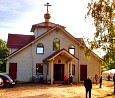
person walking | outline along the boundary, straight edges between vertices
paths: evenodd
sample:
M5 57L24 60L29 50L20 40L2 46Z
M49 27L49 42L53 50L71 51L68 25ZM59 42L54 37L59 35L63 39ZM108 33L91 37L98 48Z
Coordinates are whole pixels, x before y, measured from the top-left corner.
M100 85L100 89L102 86L102 76L101 76L99 81Z
M89 98L91 98L91 94L92 84L92 80L91 82L90 77L88 77L84 82L84 86L86 90L86 98L87 98L88 92L89 94Z
M69 83L72 87L73 78L73 75L69 74Z
M108 76L108 81L110 81L110 73Z
M99 78L97 74L96 73L94 78L96 82L96 86L98 84L98 80Z
M68 84L68 79L66 75L64 77L64 83L67 84Z

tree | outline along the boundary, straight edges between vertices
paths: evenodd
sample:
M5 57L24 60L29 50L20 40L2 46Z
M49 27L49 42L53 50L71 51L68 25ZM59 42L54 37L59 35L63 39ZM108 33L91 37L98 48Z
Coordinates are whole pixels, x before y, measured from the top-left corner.
M0 40L0 71L5 71L5 62L4 58L6 58L9 54L9 50L6 45L6 42L1 39Z
M114 52L112 53L111 51L109 54L109 52L104 56L104 60L108 66L108 69L115 69L115 54L115 50L113 50Z
M109 68L115 68L113 65L115 64L115 0L91 0L90 4L89 2L88 5L88 11L86 15L86 18L90 16L94 20L93 23L94 27L95 25L96 31L94 34L94 39L91 41L87 40L89 41L90 48L91 50L99 48L104 49L102 50L106 52L106 56L105 54L104 59Z

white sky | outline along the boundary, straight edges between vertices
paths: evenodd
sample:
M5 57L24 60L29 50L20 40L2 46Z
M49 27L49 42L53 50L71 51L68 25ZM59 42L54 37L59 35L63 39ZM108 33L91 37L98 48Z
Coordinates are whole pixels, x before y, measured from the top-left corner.
M94 28L93 28L91 23L92 23L90 19L85 20L85 15L87 11L86 9L87 7L88 1L91 1L89 0L79 0L78 2L75 0L0 0L0 38L4 40L7 40L8 33L12 33L27 34L32 34L32 32L30 32L31 28L32 25L38 23L44 22L44 15L46 12L46 6L43 5L46 4L48 2L53 6L49 7L49 12L51 15L51 17L50 22L51 22L65 26L67 31L76 37L91 37L92 34L93 36L94 30L93 32Z
M81 37L84 38L88 37L89 39L93 38L93 33L94 35L95 29L93 25L92 27L92 23L91 19L85 19L85 15L87 11L87 5L90 0L0 0L0 39L7 41L8 33L17 34L33 34L30 31L33 24L44 22L44 15L46 12L46 6L43 5L47 3L48 1L52 6L49 7L49 12L51 16L50 22L51 22L65 26L67 31L71 34L77 38Z

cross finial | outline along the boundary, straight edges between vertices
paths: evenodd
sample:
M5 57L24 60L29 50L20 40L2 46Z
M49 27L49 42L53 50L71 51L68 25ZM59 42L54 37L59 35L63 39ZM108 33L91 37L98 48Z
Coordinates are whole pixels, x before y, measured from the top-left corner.
M50 3L46 3L46 4L43 5L46 6L47 6L47 14L49 11L48 10L48 6L52 6L48 4Z

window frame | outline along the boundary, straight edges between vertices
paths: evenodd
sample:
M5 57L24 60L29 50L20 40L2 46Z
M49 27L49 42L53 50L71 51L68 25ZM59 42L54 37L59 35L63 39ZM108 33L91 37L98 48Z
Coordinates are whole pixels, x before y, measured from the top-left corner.
M73 55L75 55L75 50L75 46L72 44L70 46L69 44L69 49L68 48L69 53L70 53ZM72 54L70 50L73 50L74 52L74 54L73 52Z
M60 50L60 41L59 38L54 38L53 43L53 49L54 51L59 50ZM56 47L56 43L59 45L58 47ZM58 41L56 41L56 40L57 40Z
M36 63L36 75L43 75L43 63ZM42 67L42 69L39 69L38 67ZM38 69L37 69L38 68Z
M72 64L72 75L75 75L75 64ZM70 73L70 67L71 65L69 63L69 75Z
M36 47L36 54L44 54L44 45L42 43L38 43ZM40 51L39 53L38 48L40 49L41 47L42 51L41 53Z

